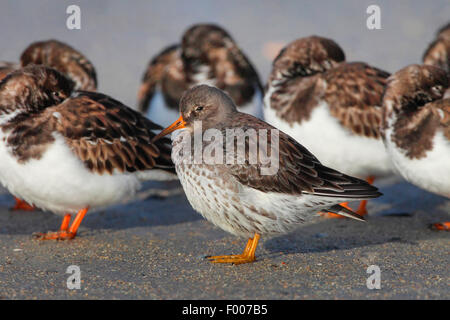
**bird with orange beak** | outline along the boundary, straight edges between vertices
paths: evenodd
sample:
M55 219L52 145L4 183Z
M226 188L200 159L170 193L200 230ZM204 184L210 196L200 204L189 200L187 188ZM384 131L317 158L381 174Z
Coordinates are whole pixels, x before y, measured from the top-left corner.
M377 197L381 195L375 187L364 181L341 173L324 166L305 148L292 138L263 121L248 114L239 112L231 98L223 90L205 85L200 85L186 91L180 101L181 116L172 124L155 137L153 141L178 130L178 134L172 134L172 160L189 202L202 216L220 228L237 236L249 238L243 254L233 255L209 256L209 260L214 263L228 263L241 264L255 261L255 252L260 237L287 233L299 225L311 223L318 217L317 212L325 210L357 220L363 221L363 217L338 204L345 201L358 201ZM262 155L270 148L270 162L265 160Z

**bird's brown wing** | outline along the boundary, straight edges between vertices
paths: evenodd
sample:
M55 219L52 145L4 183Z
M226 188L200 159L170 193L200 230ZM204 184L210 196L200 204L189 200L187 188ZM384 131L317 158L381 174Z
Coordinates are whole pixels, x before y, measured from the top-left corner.
M381 112L382 114L381 102L389 73L370 66L364 63L343 63L337 67L327 71L324 77L326 84L326 89L324 95L324 99L330 107L331 114L338 119L341 124L350 130L355 134L371 138L380 138Z
M159 168L173 173L174 169L171 159L171 150L170 141L166 139L155 142L151 141L155 134L152 130L158 130L162 128L147 119L137 112L115 100L105 95L98 93L81 91L61 104L47 109L47 113L51 114L55 123L55 130L63 136L72 150L89 169L100 174L105 173L112 173L115 169L119 172L133 172Z
M239 119L235 119L234 123L239 123L239 128L248 133L247 129L253 129L261 134L244 139L245 143L245 159L239 158L239 153L235 152L234 163L226 165L227 170L243 185L265 192L285 193L294 195L309 194L330 197L349 199L363 199L377 197L381 195L376 188L364 181L344 174L323 165L305 148L289 136L260 120L245 114L239 114ZM252 149L250 143L259 143L260 149L267 155L271 156L270 150L274 150L274 164L278 164L278 171L268 170L263 174L262 168L270 167L264 164L264 157L251 158ZM264 138L265 134L259 129L269 129L272 131L267 133L267 139ZM267 141L267 147L261 145L261 138ZM275 138L271 134L278 134L278 144ZM259 159L256 163L253 159ZM230 139L229 134L226 139ZM240 159L240 163L236 162Z
M325 86L322 73L310 76L294 78L286 82L270 95L270 107L276 112L277 116L283 119L290 124L297 122L301 124L303 121L308 120L314 108L318 106L319 102L323 97Z
M152 99L158 84L162 84L163 79L169 67L181 62L179 55L180 46L177 44L168 47L151 60L144 74L138 93L138 110L143 113L144 113L148 110L150 101ZM175 101L175 107L178 108L178 101Z

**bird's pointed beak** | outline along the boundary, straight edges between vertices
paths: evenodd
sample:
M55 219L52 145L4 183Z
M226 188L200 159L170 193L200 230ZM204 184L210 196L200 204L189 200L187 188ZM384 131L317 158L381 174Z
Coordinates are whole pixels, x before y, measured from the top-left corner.
M180 129L185 128L186 123L181 115L177 120L168 127L163 130L151 140L154 141L155 141L171 133L176 130Z

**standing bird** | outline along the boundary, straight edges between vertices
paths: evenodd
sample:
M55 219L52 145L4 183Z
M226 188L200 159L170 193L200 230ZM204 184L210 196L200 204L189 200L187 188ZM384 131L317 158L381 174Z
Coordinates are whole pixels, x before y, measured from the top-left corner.
M450 198L450 98L443 98L444 93L449 86L449 79L444 70L436 67L423 65L411 65L402 69L389 78L387 87L383 100L383 120L382 131L387 152L396 168L405 179L416 186L445 197ZM450 230L450 221L434 225L436 228Z
M20 64L6 62L0 63L0 81L9 73L31 64L41 65L45 65L53 68L65 75L75 82L75 90L96 91L97 85L97 81L95 69L91 62L82 54L68 45L56 40L48 40L46 41L34 42L25 49L20 58ZM35 210L35 208L21 199L15 198L16 203L12 210Z
M199 85L185 92L180 102L181 117L155 137L154 141L176 130L185 128L182 132L172 135L172 158L179 178L190 203L205 218L222 229L235 235L249 238L247 245L241 255L219 256L208 257L211 262L240 264L254 261L256 248L260 235L271 235L287 233L300 224L306 223L317 217L316 211L325 209L335 213L360 220L364 218L337 204L343 201L352 201L377 197L381 195L376 188L364 181L344 174L324 166L305 148L292 138L261 120L248 114L239 112L229 95L219 89L205 85ZM271 149L271 166L267 166L261 157L261 149ZM201 131L195 131L197 123L201 123ZM234 153L234 147L237 143L238 152ZM198 154L203 155L202 159L197 158ZM253 137L251 132L257 132ZM229 144L233 150L228 149Z
M2 80L8 73L31 64L44 65L55 69L74 81L76 90L96 91L97 87L97 80L95 68L91 62L80 52L66 44L56 40L48 40L31 43L22 53L20 59L20 64L8 62L0 62L0 80Z
M38 235L42 239L73 239L81 222L89 208L93 209L109 206L132 196L140 187L143 180L168 180L177 178L170 157L170 145L165 140L154 143L150 140L156 135L151 131L161 128L125 105L101 93L74 90L75 83L54 69L43 66L32 65L10 73L0 84L0 182L14 195L37 207L65 216L59 232L51 232ZM69 228L70 218L73 213L77 214Z
M316 36L311 36L297 40L285 46L274 61L264 97L264 117L267 122L293 137L319 158L323 164L353 176L366 179L371 184L376 177L383 177L392 173L392 166L381 139L380 129L381 119L381 99L389 73L360 62L347 63L342 49L332 40ZM366 201L362 201L356 212L361 215L367 214Z
M198 24L189 28L183 35L181 45L172 45L164 50L151 60L144 75L138 94L138 110L162 125L168 125L178 113L179 101L184 91L196 85L207 84L215 86L226 91L237 105L240 111L248 113L258 117L262 117L262 99L263 89L257 73L251 63L230 35L219 26L210 24Z
M438 30L436 38L428 47L423 56L423 63L426 65L430 65L435 66L441 68L450 76L450 22L446 25ZM450 97L450 89L445 92L445 97Z

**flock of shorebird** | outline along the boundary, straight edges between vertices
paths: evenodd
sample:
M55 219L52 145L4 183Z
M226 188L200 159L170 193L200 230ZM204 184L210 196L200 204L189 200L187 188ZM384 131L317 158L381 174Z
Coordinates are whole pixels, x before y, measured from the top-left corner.
M211 262L240 264L254 261L259 236L285 233L321 214L364 220L367 200L382 195L372 184L374 179L397 174L418 187L450 198L450 99L448 94L450 67L450 24L442 28L424 54L423 63L407 66L392 75L362 62L346 62L343 50L331 39L315 36L295 40L280 51L274 61L267 84L264 88L254 67L229 34L220 26L198 23L184 33L181 43L169 47L152 59L146 70L138 94L138 111L106 95L96 92L97 80L94 67L84 55L66 44L53 40L33 43L23 52L19 63L3 63L0 68L0 181L16 199L15 209L31 210L37 207L64 216L60 231L36 234L39 239L73 239L88 210L112 205L132 196L146 180L179 180L192 207L208 220L226 231L249 239L242 254L208 257ZM263 162L236 161L221 163L195 162L195 125L201 121L201 134L212 128L224 133L231 129L253 130L278 130L277 149L278 170L272 174L262 174ZM225 146L214 139L200 142L200 147L212 147L225 152ZM245 157L250 156L250 139L244 135ZM347 205L347 201L361 201L356 213ZM450 223L435 223L436 229L449 230ZM173 132L172 141L165 136Z

